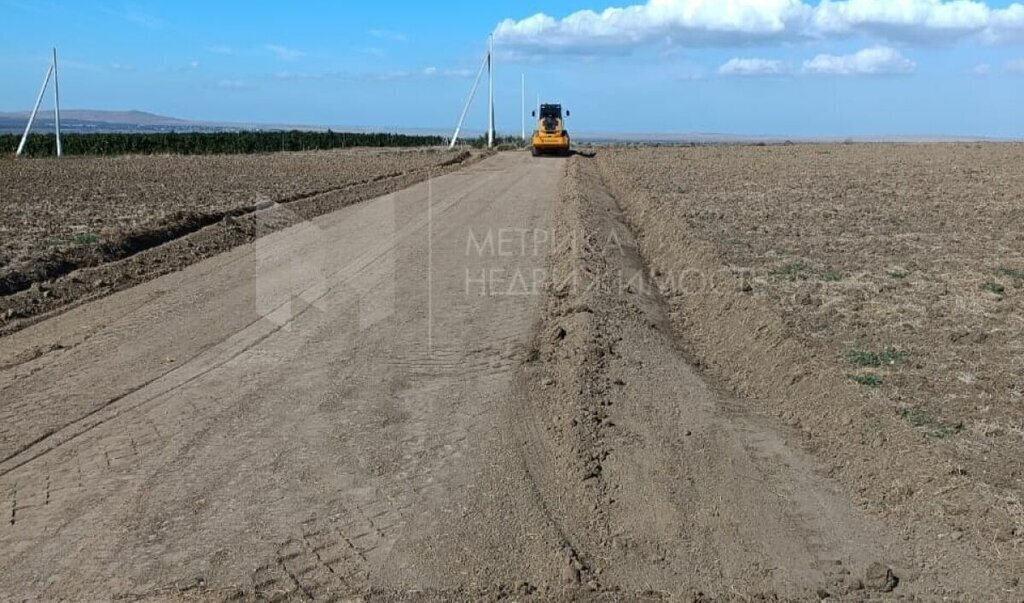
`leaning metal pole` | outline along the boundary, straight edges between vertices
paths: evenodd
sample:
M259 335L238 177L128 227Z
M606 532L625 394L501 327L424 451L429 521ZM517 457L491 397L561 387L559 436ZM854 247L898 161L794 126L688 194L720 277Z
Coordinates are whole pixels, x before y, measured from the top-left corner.
M488 65L489 59L488 55L482 62L475 81L462 113L449 145L449 149L454 148L457 143L460 133L462 127L479 85L484 69Z
M54 65L52 62L48 69L34 107L23 135L16 152L16 156L20 156L23 152L30 131L40 106L49 81L54 69Z

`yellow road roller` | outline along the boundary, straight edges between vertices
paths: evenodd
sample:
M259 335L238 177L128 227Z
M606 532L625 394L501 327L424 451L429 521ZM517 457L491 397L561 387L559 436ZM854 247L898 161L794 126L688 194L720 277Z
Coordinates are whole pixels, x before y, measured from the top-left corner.
M565 129L562 107L558 104L541 104L539 110L539 117L536 109L532 114L537 120L537 127L533 134L531 147L531 151L534 156L543 155L569 155L571 148L569 132ZM565 117L569 117L571 112L565 111Z

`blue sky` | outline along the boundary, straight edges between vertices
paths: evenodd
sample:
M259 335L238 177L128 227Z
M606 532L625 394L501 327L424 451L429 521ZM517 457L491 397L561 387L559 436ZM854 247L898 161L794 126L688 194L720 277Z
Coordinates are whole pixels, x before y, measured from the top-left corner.
M1024 138L1024 5L994 0L711 0L343 2L311 1L289 6L276 2L209 2L0 0L4 24L0 38L0 111L24 110L32 104L46 66L48 48L55 43L60 51L62 100L65 108L134 109L200 120L361 126L388 129L453 127L491 31L497 33L496 92L499 131L519 132L520 74L528 75L527 97L560 101L573 110L572 129L593 132L704 132L806 136L968 135ZM466 127L481 130L487 119L481 95Z

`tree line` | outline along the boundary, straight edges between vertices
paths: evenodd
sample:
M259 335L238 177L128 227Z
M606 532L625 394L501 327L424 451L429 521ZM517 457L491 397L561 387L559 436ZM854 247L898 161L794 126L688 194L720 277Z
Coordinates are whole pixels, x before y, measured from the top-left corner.
M300 131L265 131L162 133L74 133L62 135L63 152L68 155L176 154L189 155L220 154L246 154L291 151L323 150L354 147L395 147L438 146L446 143L447 139L440 136L425 136L385 133L360 133ZM47 156L55 154L56 138L54 134L30 134L24 153L29 156ZM0 135L0 148L14 153L21 137L15 134Z

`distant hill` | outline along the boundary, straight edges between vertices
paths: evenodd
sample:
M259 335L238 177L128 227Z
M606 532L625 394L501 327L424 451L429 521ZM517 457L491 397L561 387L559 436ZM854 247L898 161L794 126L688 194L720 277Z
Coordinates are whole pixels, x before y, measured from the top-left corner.
M123 124L132 124L142 126L183 125L191 123L185 120L158 115L141 111L64 110L61 115L62 120L87 122ZM0 113L0 117L27 120L29 116L29 111L14 113ZM52 117L52 112L42 112L36 117Z
M174 131L217 131L239 129L225 124L210 124L185 120L138 111L62 110L61 115L62 130L71 133L106 132L149 132ZM0 113L0 133L15 133L22 132L31 113L26 112ZM52 131L54 127L54 116L52 110L38 113L33 131Z
M411 135L428 135L447 136L451 132L446 128L379 128L356 126L337 126L227 122L192 121L139 111L61 110L61 132L74 133L102 133L125 132L131 133L188 132L258 131L281 131L285 130L324 131L331 129L337 132L364 133L388 132ZM0 134L22 133L30 114L27 110L21 112L0 112ZM32 132L54 132L54 118L52 109L38 113ZM464 130L466 136L477 136L480 132Z

